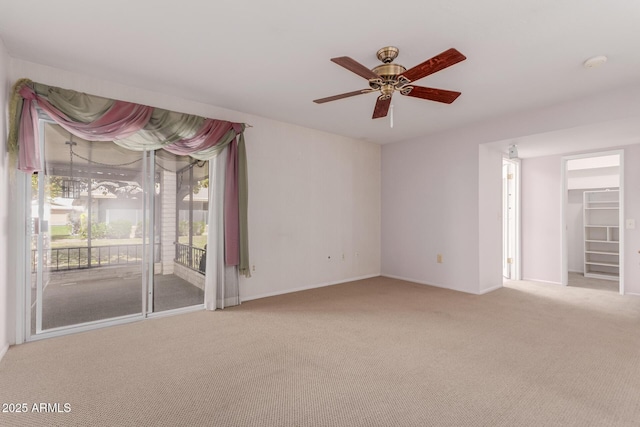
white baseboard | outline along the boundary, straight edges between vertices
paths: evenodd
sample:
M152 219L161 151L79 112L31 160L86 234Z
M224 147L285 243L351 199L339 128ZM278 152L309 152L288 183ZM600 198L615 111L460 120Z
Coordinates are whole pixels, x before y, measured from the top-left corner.
M0 351L0 362L4 356L7 352L9 348L9 343L5 343L5 344L1 350Z
M482 290L477 294L479 295L483 295L494 291L499 289L503 288L503 285L501 283L500 285L494 286L494 287L483 290Z
M381 276L390 278L400 280L411 282L423 285L429 286L461 292L477 295L477 293L468 291L467 290L451 288L451 287L431 282L427 282L411 278L393 275L382 273Z
M350 282L360 280L372 278L381 276L379 274L372 274L363 276L350 278L342 280L311 285L279 291L268 293L245 297L241 297L242 302L274 296L280 295L307 290L329 286Z
M549 281L537 279L527 278L523 278L523 281L527 281L543 283L552 284L562 286L562 283L560 282Z
M624 295L632 296L636 297L640 297L640 293L625 293Z

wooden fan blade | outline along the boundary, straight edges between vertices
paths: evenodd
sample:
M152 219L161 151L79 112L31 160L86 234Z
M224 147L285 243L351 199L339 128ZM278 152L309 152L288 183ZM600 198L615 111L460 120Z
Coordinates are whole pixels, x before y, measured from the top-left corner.
M388 116L387 115L390 107L391 101L391 96L389 99L383 100L378 99L375 105L373 114L372 119L380 118Z
M467 58L454 48L453 48L441 53L426 61L408 70L401 75L410 81L415 81L424 77L451 66L466 59Z
M373 90L369 89L363 89L361 90L355 91L341 94L328 97L314 100L313 102L320 104L349 97L371 92Z
M460 92L451 91L440 89L417 86L410 85L414 88L405 96L409 96L428 100L450 104L454 101L460 96Z
M353 59L345 56L343 57L332 58L331 61L366 79L379 79L380 76Z

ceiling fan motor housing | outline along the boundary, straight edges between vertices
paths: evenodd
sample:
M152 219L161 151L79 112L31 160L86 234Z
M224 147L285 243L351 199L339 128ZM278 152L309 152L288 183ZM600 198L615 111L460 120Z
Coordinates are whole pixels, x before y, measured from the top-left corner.
M384 63L372 69L374 73L380 76L380 79L370 79L369 84L372 89L379 90L381 91L380 99L383 100L390 98L396 88L398 89L405 83L399 84L398 76L405 72L406 68L399 64L395 64L391 62L399 55L399 49L392 46L381 48L377 53L378 59Z
M383 64L376 67L371 70L385 79L394 79L400 74L406 71L406 68L401 65L397 64L390 63L388 64Z

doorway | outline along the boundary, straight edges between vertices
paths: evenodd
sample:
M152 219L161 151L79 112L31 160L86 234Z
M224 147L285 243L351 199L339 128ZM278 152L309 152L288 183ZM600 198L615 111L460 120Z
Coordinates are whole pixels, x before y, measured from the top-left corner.
M576 286L615 291L624 294L624 218L623 150L610 151L562 157L562 246L562 285L567 286Z
M503 186L502 202L503 248L503 278L509 280L520 280L520 231L519 202L520 162L516 159L511 159L503 158L502 167L502 178Z

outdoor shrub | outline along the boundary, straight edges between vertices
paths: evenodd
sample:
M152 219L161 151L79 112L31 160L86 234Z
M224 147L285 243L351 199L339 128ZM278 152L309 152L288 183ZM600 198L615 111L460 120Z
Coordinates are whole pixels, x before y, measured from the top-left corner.
M96 223L92 224L91 233L92 231L92 238L94 239L98 239L105 238L107 235L107 224L103 222L98 222L100 223Z
M108 224L106 233L106 237L116 239L122 239L129 238L132 224L130 221L123 219L119 220L113 221Z
M69 213L67 216L67 224L69 225L70 229L70 234L72 235L76 235L80 233L81 227L81 220L80 215L76 212L72 212L74 213Z
M91 235L92 239L96 239L105 238L107 234L107 224L102 222L101 223L93 222L91 226ZM87 219L86 214L82 213L80 217L80 234L82 238L88 238L87 225Z
M182 236L188 236L189 234L189 222L187 221L179 221L179 235Z
M197 221L193 223L193 234L196 235L201 235L204 233L205 227L205 222L203 221Z

